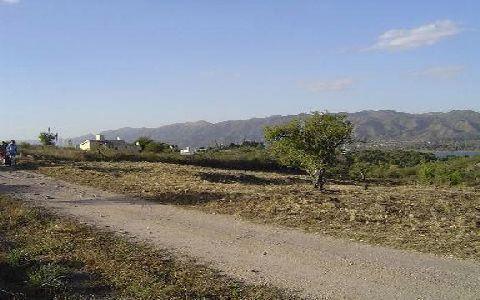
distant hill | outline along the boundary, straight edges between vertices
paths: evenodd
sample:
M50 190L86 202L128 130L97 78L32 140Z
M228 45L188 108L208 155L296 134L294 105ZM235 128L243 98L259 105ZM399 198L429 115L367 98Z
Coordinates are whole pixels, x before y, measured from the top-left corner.
M357 139L365 141L451 141L480 140L480 112L465 110L457 110L445 113L436 112L417 114L413 114L388 110L379 111L364 111L348 114L348 118L355 126L355 135ZM156 128L124 128L100 132L108 138L112 139L119 137L131 143L141 136L147 136L155 140L159 140L182 147L187 146L192 146L196 147L213 145L217 143L227 144L233 142L237 143L247 140L263 141L263 130L265 126L289 122L292 118L305 116L305 114L282 116L277 115L263 118L254 118L246 120L234 120L215 123L211 123L204 121L180 123L163 126ZM92 134L71 139L76 145L88 138L94 138Z

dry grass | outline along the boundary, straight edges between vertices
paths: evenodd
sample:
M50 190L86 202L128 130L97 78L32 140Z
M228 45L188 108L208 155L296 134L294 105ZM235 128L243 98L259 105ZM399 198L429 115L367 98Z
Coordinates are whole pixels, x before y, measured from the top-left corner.
M144 244L131 242L110 232L102 231L49 213L44 209L32 208L21 203L0 197L0 299L230 299L289 299L293 298L272 287L246 285L235 281L188 258L177 258L165 250L158 250Z
M359 186L349 185L329 185L330 192L323 193L313 190L309 183L300 176L284 175L273 173L230 171L207 168L159 163L118 163L92 162L58 166L41 167L39 171L45 174L80 184L93 186L103 189L142 197L164 203L169 203L216 213L239 215L245 219L302 228L308 231L321 232L338 237L398 248L466 258L480 259L480 190L473 188L447 188L416 186L373 186L366 190Z

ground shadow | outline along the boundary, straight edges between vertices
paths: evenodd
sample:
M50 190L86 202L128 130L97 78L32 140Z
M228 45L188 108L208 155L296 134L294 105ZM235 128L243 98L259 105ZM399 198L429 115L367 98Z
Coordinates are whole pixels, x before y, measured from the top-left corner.
M328 187L328 186L322 190L319 190L317 191L323 194L330 195L335 195L340 194L343 192L340 190L329 188Z
M295 177L277 178L264 178L249 174L241 174L243 173L235 174L228 174L212 172L200 172L196 175L201 179L209 182L216 183L222 183L226 184L235 183L239 183L253 185L286 185L296 183L304 183L309 181L304 179Z
M167 192L159 194L152 196L142 197L142 199L153 202L162 204L185 205L198 205L208 203L208 202L225 200L227 196L227 193L211 192L205 192L187 191L185 192Z
M0 165L0 172L10 172L20 170L27 170L25 171L33 170L37 170L41 167L50 166L53 164L45 161L42 161L22 160L18 162L15 166L8 166ZM65 163L55 163L55 165L63 165L67 163Z
M100 198L90 197L92 198L87 197L80 199L58 200L57 203L63 203L81 206L96 205L108 205L129 204L138 204L143 201L146 201L143 199L126 196L116 196L114 197L104 197Z
M329 184L344 185L352 185L364 187L366 186L367 188L371 187L382 186L394 186L407 185L411 183L399 180L391 179L372 178L368 178L364 180L344 179L328 179L327 183Z
M37 170L39 167L39 165L30 163L28 164L18 164L14 166L8 166L0 165L0 172L12 172L20 170Z
M0 182L0 194L11 194L24 193L28 193L32 192L32 187L28 185L20 185L22 184L16 185L9 185L1 184Z
M62 262L61 266L65 267L65 271L59 277L59 282L62 282L57 286L49 286L48 284L40 285L31 284L29 281L31 274L42 267L50 265L52 262L35 260L22 262L18 265L12 265L6 262L0 261L0 299L71 299L91 299L93 295L100 298L104 298L113 293L111 287L101 283L101 279L100 275L89 273L82 271L78 268L83 266L82 262L70 261ZM72 269L68 266L77 266Z
M88 198L73 200L61 200L57 203L66 203L76 205L116 205L120 204L145 205L159 204L170 205L197 205L207 203L213 201L220 201L226 199L227 194L223 193L211 192L181 191L176 192L165 192L150 196L146 196L142 195L137 197L135 196L124 195L111 197L97 198Z
M149 171L149 168L141 167L133 167L129 166L128 169L127 169L123 167L105 166L95 165L97 166L80 165L76 165L75 167L82 170L89 171L93 171L110 174L111 173L115 174L120 173L142 172Z

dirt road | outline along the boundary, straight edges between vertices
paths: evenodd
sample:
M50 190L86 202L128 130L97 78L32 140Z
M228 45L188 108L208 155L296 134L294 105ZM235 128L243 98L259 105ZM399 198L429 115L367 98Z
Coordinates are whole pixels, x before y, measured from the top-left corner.
M78 219L101 227L106 226L118 232L127 232L137 238L147 240L159 246L173 249L179 253L195 257L232 276L250 283L268 283L295 291L306 297L319 298L418 299L480 299L480 262L466 261L366 245L332 238L322 235L308 234L301 231L251 223L239 220L232 216L213 215L166 205L162 205L63 182L34 173L22 171L0 171L0 193L54 209L62 214L73 215Z

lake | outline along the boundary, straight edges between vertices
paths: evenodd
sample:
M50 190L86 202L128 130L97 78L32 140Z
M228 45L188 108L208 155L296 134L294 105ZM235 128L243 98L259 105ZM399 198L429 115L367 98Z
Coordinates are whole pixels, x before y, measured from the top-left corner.
M467 156L471 157L472 156L476 156L480 155L480 151L432 151L433 154L438 158L443 158L448 156L452 156L461 157Z

